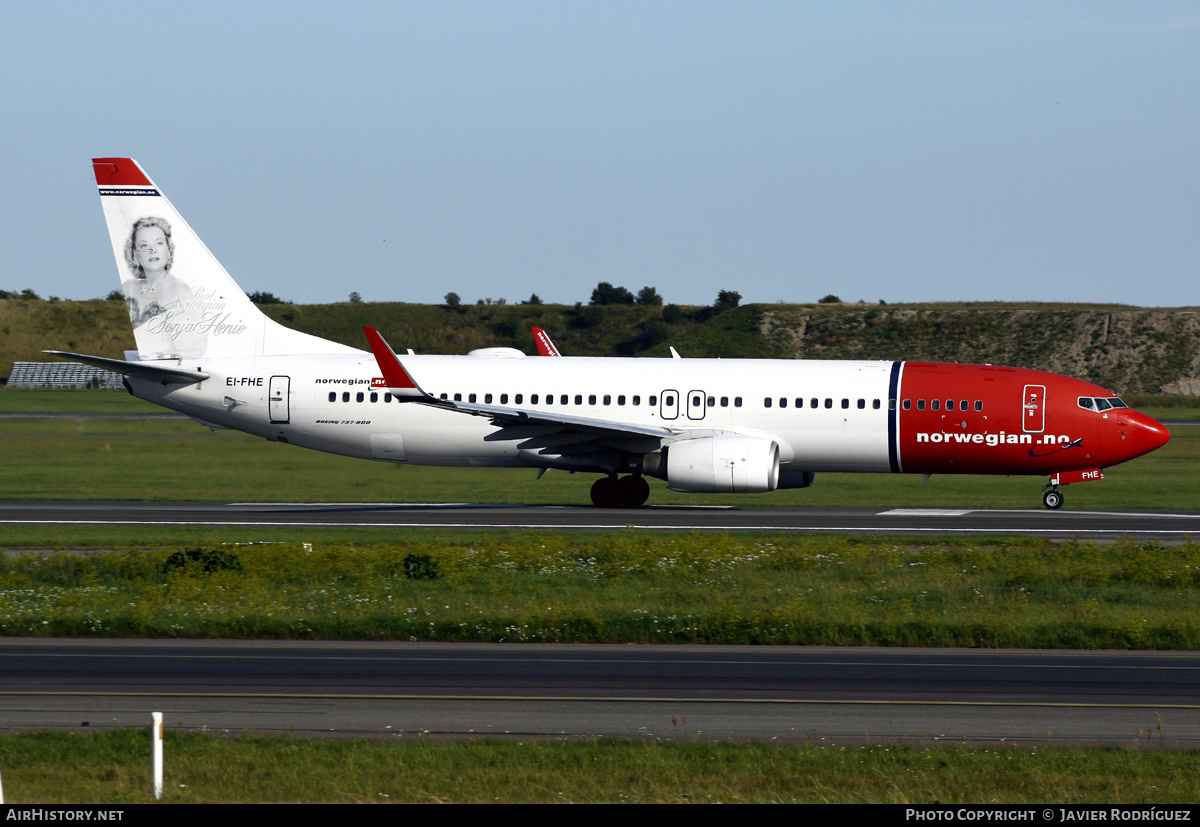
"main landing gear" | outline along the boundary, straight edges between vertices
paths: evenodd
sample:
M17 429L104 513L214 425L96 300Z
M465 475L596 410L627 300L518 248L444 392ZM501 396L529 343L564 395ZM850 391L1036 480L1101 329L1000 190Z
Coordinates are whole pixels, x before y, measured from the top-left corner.
M594 505L601 508L636 507L643 505L648 499L650 489L648 484L641 475L630 475L619 479L615 475L602 477L592 485L590 495Z

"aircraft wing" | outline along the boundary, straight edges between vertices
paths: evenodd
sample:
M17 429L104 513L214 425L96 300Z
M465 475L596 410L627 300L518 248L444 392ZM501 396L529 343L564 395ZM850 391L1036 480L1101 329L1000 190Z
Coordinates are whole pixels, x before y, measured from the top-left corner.
M501 429L485 438L489 441L520 440L519 448L539 451L541 455L566 455L577 456L611 450L626 453L649 453L676 439L712 435L713 429L689 429L631 423L573 415L557 411L529 409L437 399L421 390L390 347L375 328L365 327L364 331L391 393L399 398L487 418Z

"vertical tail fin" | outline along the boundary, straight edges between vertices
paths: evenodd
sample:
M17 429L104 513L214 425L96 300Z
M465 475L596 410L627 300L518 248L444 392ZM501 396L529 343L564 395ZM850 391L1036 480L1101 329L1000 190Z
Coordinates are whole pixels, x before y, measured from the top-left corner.
M139 352L142 360L266 355L356 353L352 348L288 329L269 319L254 305L135 161L127 158L93 158L97 184Z

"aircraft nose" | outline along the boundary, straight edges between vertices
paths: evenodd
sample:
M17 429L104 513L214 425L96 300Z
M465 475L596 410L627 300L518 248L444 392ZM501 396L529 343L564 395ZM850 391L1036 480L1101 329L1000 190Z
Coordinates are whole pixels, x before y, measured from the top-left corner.
M1136 411L1130 411L1130 423L1133 428L1133 443L1138 455L1142 455L1160 448L1170 440L1170 435L1168 429L1158 421L1146 415Z

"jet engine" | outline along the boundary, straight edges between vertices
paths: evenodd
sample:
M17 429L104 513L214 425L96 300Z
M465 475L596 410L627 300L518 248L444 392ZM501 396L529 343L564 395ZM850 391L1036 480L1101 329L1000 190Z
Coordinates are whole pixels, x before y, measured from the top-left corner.
M674 442L660 454L649 454L643 461L643 472L667 480L669 488L676 491L700 493L760 493L774 491L778 485L780 470L779 447L772 439L727 435Z

